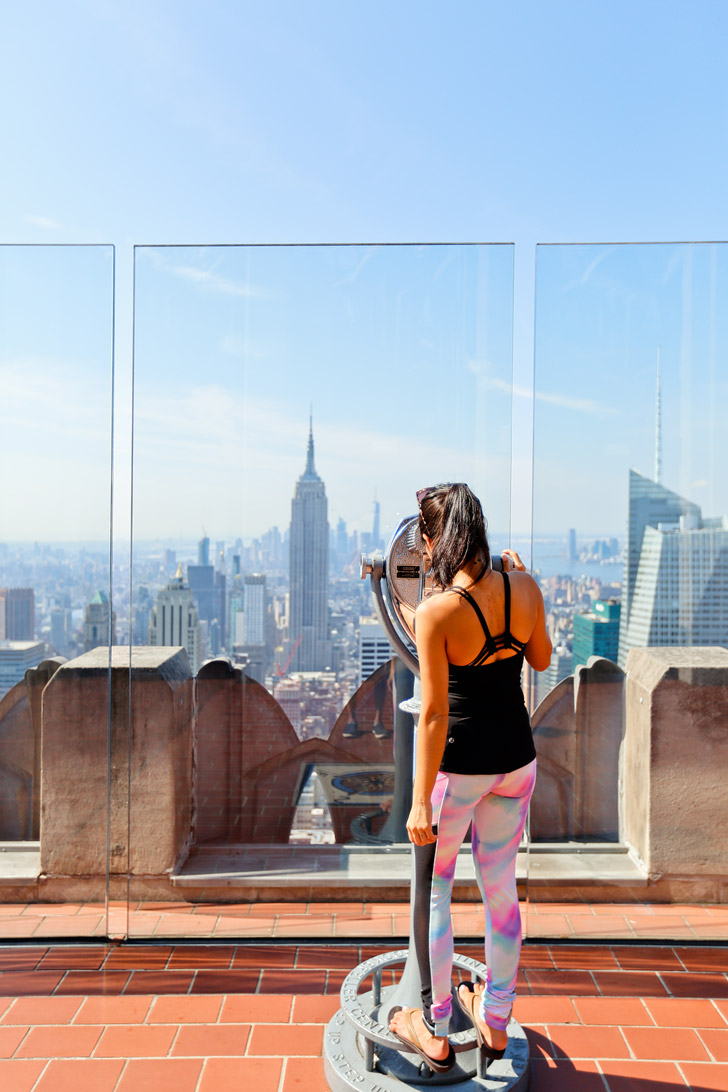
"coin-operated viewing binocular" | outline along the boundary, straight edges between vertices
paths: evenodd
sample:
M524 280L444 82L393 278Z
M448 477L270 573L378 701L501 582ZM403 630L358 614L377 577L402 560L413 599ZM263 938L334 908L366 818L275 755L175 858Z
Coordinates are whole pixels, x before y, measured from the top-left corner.
M418 515L403 518L393 534L383 556L378 550L368 557L363 553L361 561L361 579L369 575L378 616L394 650L413 673L419 677L419 671L413 626L414 612L419 603L435 590L425 544L420 533ZM502 557L492 556L492 569L502 571Z

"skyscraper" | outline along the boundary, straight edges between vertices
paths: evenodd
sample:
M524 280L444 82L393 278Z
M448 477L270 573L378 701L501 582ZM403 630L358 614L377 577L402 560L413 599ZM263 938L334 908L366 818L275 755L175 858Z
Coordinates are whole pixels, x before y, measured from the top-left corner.
M299 680L287 679L282 679L275 685L273 696L281 707L288 718L296 734L300 736L302 715L301 710L303 695L302 685Z
M383 664L387 662L394 654L381 623L373 618L360 618L359 623L359 685Z
M336 529L336 557L340 567L350 560L349 539L346 523L343 518L339 518Z
M180 563L174 577L169 584L159 592L156 604L151 613L149 627L149 644L156 646L183 646L187 651L192 673L197 674L201 661L201 638L197 607L195 605L193 591L185 584Z
M630 470L629 523L620 623L619 664L624 667L629 649L633 647L665 646L728 645L728 518L703 519L700 507L656 483Z
M215 570L213 565L200 563L196 565L187 565L187 574L189 585L198 609L200 620L210 624L217 616L215 588ZM198 550L198 558L202 552Z
M306 468L297 483L292 503L290 531L290 588L289 647L292 651L291 671L312 671L325 669L331 665L331 643L329 639L328 608L328 566L329 532L325 486L314 467L314 443L311 423L309 435Z
M540 703L556 685L572 673L572 664L573 656L571 650L565 645L560 644L553 648L549 666L542 672L537 674L536 693L536 704Z
M590 657L600 656L615 662L618 654L620 603L615 600L595 600L589 612L575 615L573 621L573 670L579 664L587 664Z
M35 626L35 613L34 592L32 588L0 588L0 640L27 641L33 641Z
M100 646L106 646L116 643L116 635L115 631L116 615L111 609L108 597L103 590L98 590L86 608L84 624L84 653Z
M46 654L46 645L42 642L1 640L0 645L0 699L18 682L22 680L27 670L39 664L44 658Z
M53 607L50 614L51 632L51 643L56 655L66 656L70 653L72 645L72 612L69 608L61 607Z
M199 559L210 556L210 539L204 537L198 545L198 565L187 565L187 576L201 620L207 622L207 627L211 627L214 621L217 621L219 642L225 644L227 635L226 624L226 580L225 573Z
M266 579L265 574L246 574L244 581L245 594L244 599L244 605L243 640L245 644L265 644L265 613Z

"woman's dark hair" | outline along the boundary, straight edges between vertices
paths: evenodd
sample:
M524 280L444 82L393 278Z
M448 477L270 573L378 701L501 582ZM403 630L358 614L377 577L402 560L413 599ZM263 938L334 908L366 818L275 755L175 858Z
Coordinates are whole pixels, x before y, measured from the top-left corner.
M449 586L458 570L468 563L480 561L482 569L476 579L480 579L490 567L491 557L487 536L487 525L479 500L465 483L443 483L420 493L419 510L420 529L432 540L432 567L437 584L443 588Z

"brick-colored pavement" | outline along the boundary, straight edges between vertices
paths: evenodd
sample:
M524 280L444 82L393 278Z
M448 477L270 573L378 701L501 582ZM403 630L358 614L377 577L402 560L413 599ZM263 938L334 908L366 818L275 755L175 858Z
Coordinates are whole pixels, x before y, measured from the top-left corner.
M70 944L18 941L0 946L0 1089L4 1092L219 1092L255 1088L255 1092L326 1092L321 1053L324 1025L337 1009L340 984L347 971L371 955L393 946L384 936L357 943L322 941L313 944L260 939L241 943ZM728 947L719 945L582 944L528 943L524 946L515 1015L526 1028L531 1046L534 1092L662 1092L684 1089L700 1092L728 1091ZM268 920L285 914L285 908L259 907L251 917ZM460 943L457 951L482 959L481 946ZM348 906L339 911L354 922L364 909Z
M238 939L259 937L265 939L328 939L342 941L367 937L387 939L407 936L409 929L409 906L405 903L286 903L209 904L136 902L112 905L107 915L103 903L57 904L40 903L0 905L0 939L89 938L120 934L136 939ZM524 932L531 939L681 941L728 941L728 905L694 905L631 903L548 903L530 902L522 904ZM454 935L469 938L483 932L483 913L476 903L453 903Z

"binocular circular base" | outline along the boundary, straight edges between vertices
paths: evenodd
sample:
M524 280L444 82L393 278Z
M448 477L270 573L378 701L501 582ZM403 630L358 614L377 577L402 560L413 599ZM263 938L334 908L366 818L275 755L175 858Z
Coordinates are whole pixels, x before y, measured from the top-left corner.
M407 970L413 966L406 949L376 956L353 969L344 981L341 991L342 1006L328 1024L324 1038L324 1061L326 1078L331 1092L346 1092L351 1088L363 1092L393 1092L411 1087L455 1086L465 1092L483 1089L501 1092L527 1092L530 1077L528 1044L523 1029L512 1019L508 1028L508 1046L504 1057L496 1061L488 1061L477 1046L474 1029L458 1009L454 1009L454 1028L450 1038L456 1057L455 1066L445 1074L436 1073L414 1052L407 1052L388 1028L388 1014L396 1004L418 1004L417 998L412 996L416 983ZM483 979L486 968L476 960L455 954L453 965ZM405 962L404 975L396 985L382 986L382 969ZM359 987L368 977L372 977L372 991L360 994Z
M367 1043L364 1036L355 1030L339 1010L328 1024L324 1038L324 1066L327 1083L332 1092L402 1092L409 1087L420 1090L445 1085L456 1088L461 1092L525 1092L531 1087L527 1040L523 1028L512 1019L508 1027L509 1046L503 1059L489 1063L482 1077L477 1077L477 1047L457 1054L456 1064L448 1074L434 1074L416 1054L406 1054L388 1047L374 1046L373 1059L374 1068L370 1071L366 1067Z

